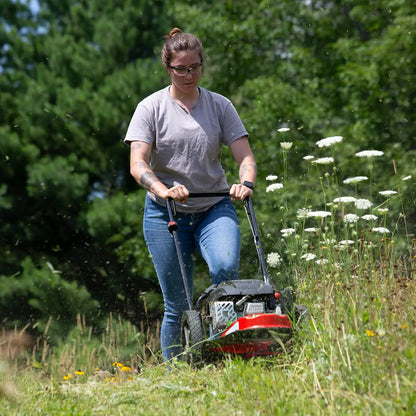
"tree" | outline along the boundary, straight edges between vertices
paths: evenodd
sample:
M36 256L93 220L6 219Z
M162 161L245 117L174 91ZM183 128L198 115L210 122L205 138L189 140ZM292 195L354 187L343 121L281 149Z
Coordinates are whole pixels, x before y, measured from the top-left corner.
M28 292L25 285L31 273L48 277L51 267L65 284L84 293L87 305L99 300L99 310L119 310L136 321L141 318L141 293L157 291L157 283L141 234L141 215L144 193L128 174L128 148L121 143L138 100L167 84L168 79L158 56L165 34L176 25L201 37L206 55L202 85L232 99L249 131L259 170L255 206L264 233L286 226L279 211L283 207L289 212L284 218L296 218L295 206L300 197L311 205L319 196L307 177L299 177L299 165L292 164L293 158L316 151L316 141L326 136L343 135L346 154L337 154L338 166L346 176L357 171L357 162L350 156L363 149L383 149L390 166L374 166L373 176L381 183L410 190L412 182L400 183L404 174L416 177L414 140L416 51L413 33L416 7L410 0L354 1L281 1L275 4L267 0L181 1L119 0L110 1L40 0L38 12L30 8L27 1L4 0L0 29L0 200L0 283L22 300L21 320L28 314L35 320L52 311L34 307L28 296L40 298L39 292ZM265 178L271 173L295 179L283 198L268 201L262 196L267 184ZM402 202L411 228L415 221L415 201L412 192L406 192ZM230 153L224 150L223 159L230 182L238 178L238 173ZM252 239L244 239L242 259L253 258ZM280 146L281 141L293 142L292 151L285 153ZM197 275L206 278L206 269L197 264ZM273 242L266 240L266 252L273 249ZM256 266L250 265L244 269L254 274ZM284 135L279 132L280 127L291 128ZM250 232L242 220L243 235Z
M93 216L87 213L96 206L95 199L103 198L111 205L113 198L117 203L124 193L137 189L128 174L128 150L121 143L128 121L138 100L163 84L163 72L154 60L155 48L159 46L168 18L163 1L139 1L89 2L44 0L39 2L40 10L35 14L26 3L7 2L1 25L1 62L0 84L2 89L0 123L1 144L0 185L1 244L0 275L21 277L24 259L29 257L41 271L47 261L68 280L84 285L95 299L100 299L101 308L125 311L130 297L137 303L138 290L131 291L131 273L121 261L132 264L131 256L122 256L103 240L94 240ZM121 206L105 211L110 214ZM121 232L108 228L112 234ZM143 277L139 271L138 282Z
M416 8L410 1L387 1L380 2L293 1L274 4L269 2L231 1L214 3L199 1L197 5L186 2L177 4L177 13L182 15L185 30L196 33L203 39L208 58L205 73L207 86L232 98L236 104L250 133L250 139L257 159L259 180L258 193L266 187L265 177L270 174L285 175L283 151L280 147L281 140L293 142L292 154L305 155L315 151L315 142L327 136L342 135L348 151L344 154L338 154L338 165L346 176L357 171L358 163L351 156L363 149L382 149L390 166L376 165L372 177L380 183L390 184L403 189L407 187L400 180L407 174L414 174L414 124L407 121L414 119L413 72L415 51L411 25L415 18ZM308 185L308 179L302 177L302 183L285 194L287 208L295 207L300 195L311 204L321 199L320 191ZM271 206L265 206L261 197L256 203L260 206L260 218L266 226L265 232L285 227L279 215L268 216ZM408 191L405 208L410 224L414 223L415 200ZM300 166L288 163L286 174L296 180ZM290 128L290 132L283 136L277 132L280 127ZM393 161L400 165L401 176L395 175ZM232 158L224 157L226 166L232 169ZM296 212L292 209L291 217L296 221ZM280 208L277 201L273 209Z

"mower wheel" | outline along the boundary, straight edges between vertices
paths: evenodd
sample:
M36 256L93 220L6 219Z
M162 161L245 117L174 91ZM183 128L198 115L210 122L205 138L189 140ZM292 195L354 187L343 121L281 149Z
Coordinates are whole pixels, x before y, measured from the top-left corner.
M188 310L183 313L181 328L181 335L182 357L183 360L192 365L196 365L202 361L203 335L203 328L201 314L199 311L193 310Z

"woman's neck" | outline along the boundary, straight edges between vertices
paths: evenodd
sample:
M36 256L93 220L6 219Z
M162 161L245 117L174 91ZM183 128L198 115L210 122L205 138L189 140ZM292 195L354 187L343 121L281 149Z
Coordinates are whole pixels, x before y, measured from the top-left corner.
M199 96L199 91L198 87L197 87L191 91L187 92L182 91L178 89L173 85L172 85L170 89L170 94L172 98L182 106L189 112L190 112L192 108L198 100Z

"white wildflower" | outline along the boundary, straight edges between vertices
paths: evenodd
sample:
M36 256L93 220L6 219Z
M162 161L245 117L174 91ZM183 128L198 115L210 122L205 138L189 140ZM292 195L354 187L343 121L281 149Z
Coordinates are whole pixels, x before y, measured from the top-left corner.
M328 262L328 260L326 259L318 259L320 260L316 260L315 263L317 264L324 265L322 264L327 264Z
M274 183L266 187L266 192L274 192L276 190L281 189L283 188L283 184L279 183Z
M364 181L368 180L368 177L364 176L358 176L354 177L348 178L343 181L344 184L355 184Z
M356 157L365 157L367 158L383 156L381 155L385 154L381 151L375 150L364 150L366 151L362 151L355 154Z
M283 236L284 237L285 237L289 236L295 232L295 229L293 228L289 228L285 229L282 229L281 232Z
M271 267L276 267L281 263L282 259L278 252L272 252L267 254L267 264Z
M372 202L367 199L358 199L355 201L355 205L357 209L367 209L371 207L373 205Z
M397 191L390 190L387 190L383 191L379 191L379 194L383 196L389 196L397 194Z
M386 332L383 328L380 327L379 329L378 327L376 331L378 336L381 337L385 336Z
M358 216L355 214L346 214L343 219L343 222L346 223L355 223L359 220L359 216Z
M297 218L299 219L303 219L308 217L309 212L311 212L311 210L306 208L300 208L302 209L298 209L297 214Z
M267 181L273 181L278 179L278 176L276 175L268 175L266 178Z
M321 148L323 147L327 147L331 146L331 145L342 141L343 137L341 136L332 136L320 140L316 142L316 145Z
M312 162L316 164L321 164L325 165L326 164L330 164L334 162L334 158L330 157L322 157L324 158L319 158Z
M311 228L305 228L304 231L309 233L313 233L318 231L318 229L314 227L309 227Z
M351 245L355 243L353 240L343 240L338 243L340 246L344 246Z
M401 179L404 181L406 181L412 178L412 177L413 176L409 175Z
M372 220L374 221L378 219L378 217L374 215L370 214L365 214L367 215L363 215L361 218L367 221L372 221Z
M312 253L308 253L304 254L300 257L306 261L310 261L316 258L316 255Z
M387 229L388 228L383 227L374 227L372 230L372 231L384 234L387 234L391 232Z
M377 211L382 215L387 213L388 211L389 213L389 209L387 208L378 208Z
M281 142L280 145L283 150L288 150L292 147L293 143L294 142Z
M284 127L280 128L276 131L281 132L286 132L290 130L290 128Z
M307 214L308 217L321 218L323 218L328 217L332 215L330 212L324 211L309 211Z
M314 159L314 156L310 155L307 155L302 158L305 160L310 160Z
M349 203L357 201L355 197L346 196L344 197L339 197L334 199L333 202L338 203Z

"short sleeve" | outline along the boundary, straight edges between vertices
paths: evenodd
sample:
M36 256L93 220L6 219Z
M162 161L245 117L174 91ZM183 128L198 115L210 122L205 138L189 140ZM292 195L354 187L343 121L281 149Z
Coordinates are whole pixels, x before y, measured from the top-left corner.
M141 102L137 106L135 111L131 119L126 135L124 139L124 143L128 144L134 141L142 141L146 143L152 144L155 140L155 124L154 119L149 108Z
M222 124L223 138L223 142L228 146L232 144L236 140L244 136L248 136L248 133L236 110L234 106L231 102L227 100L227 104L224 110L224 115Z

